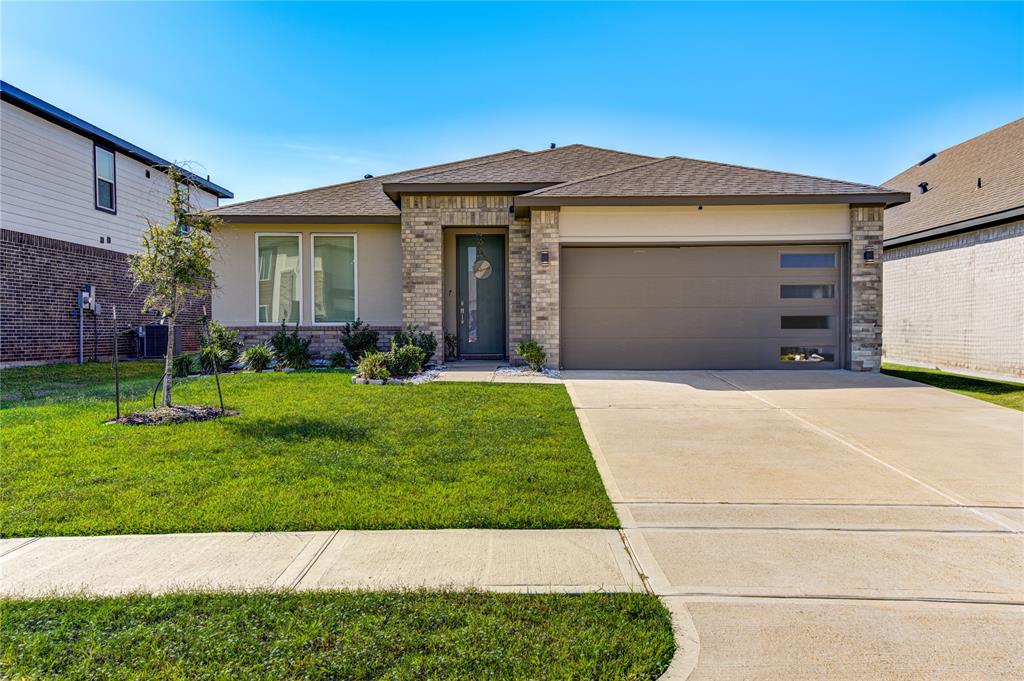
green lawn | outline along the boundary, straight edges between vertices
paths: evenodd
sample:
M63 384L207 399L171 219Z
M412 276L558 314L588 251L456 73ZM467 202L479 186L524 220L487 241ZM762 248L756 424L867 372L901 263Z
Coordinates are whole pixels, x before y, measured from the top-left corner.
M104 425L114 414L112 401L89 399L9 406L0 411L0 536L392 528L523 528L618 527L618 523L563 385L434 383L417 386L353 386L348 372L297 372L222 376L226 404L241 415L208 422L158 426ZM187 380L175 392L178 403L217 404L212 377ZM147 408L150 387L129 408Z
M963 376L934 369L926 369L896 364L884 363L882 367L883 373L945 389L1008 408L1024 411L1024 384L1002 382Z
M55 364L23 367L0 370L0 406L5 408L30 403L87 399L114 399L113 371L110 362L91 363L81 364ZM123 361L119 363L122 396L143 398L151 393L163 370L163 360L144 360L140 361Z
M370 593L364 591L242 594L182 594L89 599L0 600L0 677L46 679L364 679L655 679L666 669L675 650L669 614L656 597L644 594L543 595L439 592Z

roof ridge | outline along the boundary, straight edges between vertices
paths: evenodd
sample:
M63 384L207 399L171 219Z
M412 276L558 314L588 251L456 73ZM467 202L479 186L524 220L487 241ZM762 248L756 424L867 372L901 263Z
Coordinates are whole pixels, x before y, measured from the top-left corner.
M679 157L668 156L664 157L648 157L651 159L634 165L602 172L579 179L550 186L528 193L527 195L540 195L549 190L554 190L600 178L618 173L632 170L661 162L670 159Z
M401 171L396 171L385 175L363 178L309 188L237 202L217 207L221 208L232 208L258 202L286 197L316 191L375 181L382 182L384 178L406 173L437 168L442 166L460 163L460 161L449 161L424 167ZM493 157L493 156L506 155L515 152L532 153L516 148L464 160L468 161ZM483 161L479 164L471 163L463 167L470 167L502 159L492 159L488 161Z

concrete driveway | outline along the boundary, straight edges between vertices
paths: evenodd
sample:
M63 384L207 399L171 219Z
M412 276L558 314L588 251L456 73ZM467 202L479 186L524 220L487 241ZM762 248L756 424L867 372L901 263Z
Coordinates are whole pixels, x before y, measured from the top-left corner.
M641 573L672 608L686 643L668 678L715 679L1024 679L1024 414L945 391L883 375L842 372L571 372L563 375Z

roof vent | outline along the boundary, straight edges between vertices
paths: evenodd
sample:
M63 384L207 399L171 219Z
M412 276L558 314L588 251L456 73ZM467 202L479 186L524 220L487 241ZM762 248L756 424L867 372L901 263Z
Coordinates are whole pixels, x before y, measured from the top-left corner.
M364 177L364 179L370 179L374 177L372 174L365 174Z
M920 193L925 193L929 190L929 186L928 182L922 182L918 184L918 186Z
M549 145L549 149L555 149L557 145L553 142L552 141Z
M936 153L932 153L918 163L918 166L922 166L924 165L935 158L936 158L937 154Z

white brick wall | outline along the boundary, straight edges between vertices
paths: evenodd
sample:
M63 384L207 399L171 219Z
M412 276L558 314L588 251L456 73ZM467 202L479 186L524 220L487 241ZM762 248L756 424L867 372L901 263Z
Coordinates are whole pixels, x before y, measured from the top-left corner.
M958 235L886 250L884 263L883 352L887 360L907 360L947 369L961 369L1024 378L1024 222L1017 222Z

